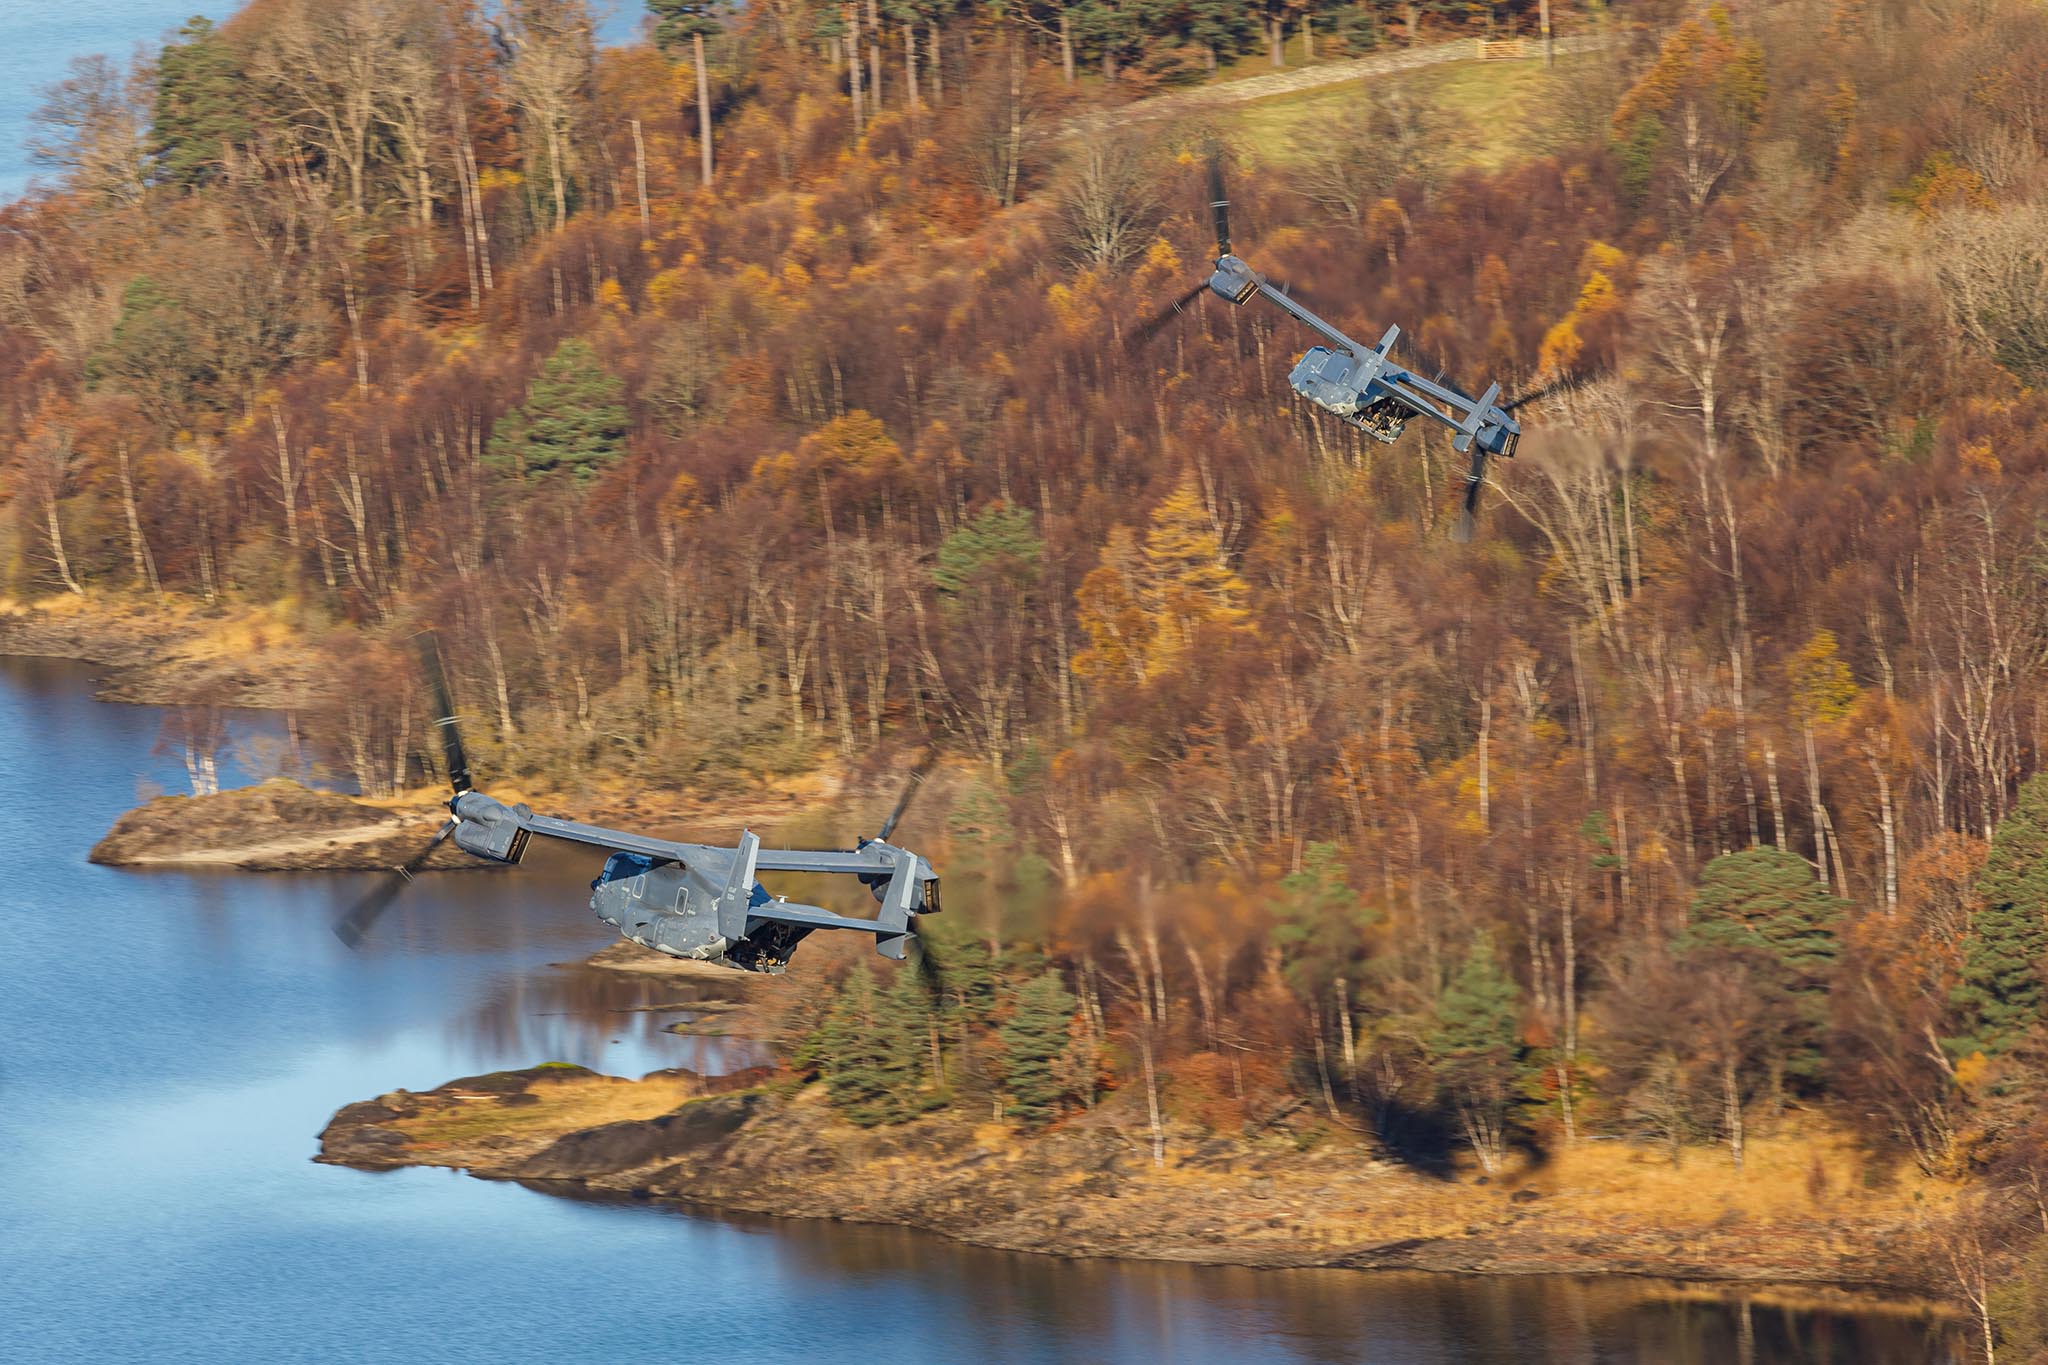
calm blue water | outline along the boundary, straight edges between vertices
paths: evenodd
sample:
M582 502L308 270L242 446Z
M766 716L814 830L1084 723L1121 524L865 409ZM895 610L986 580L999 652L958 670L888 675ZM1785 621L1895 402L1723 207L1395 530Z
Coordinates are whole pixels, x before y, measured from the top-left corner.
M491 1069L559 1058L630 1074L665 1065L718 1063L626 1007L641 984L599 989L546 964L591 952L607 938L581 904L589 870L576 861L424 878L353 955L328 930L363 878L121 872L85 863L86 848L141 791L182 787L182 767L152 752L162 719L155 710L91 702L79 666L0 658L0 1361L164 1361L867 1361L1462 1362L1921 1362L1946 1358L1922 1326L1896 1318L1752 1312L1745 1355L1737 1308L1665 1301L1629 1281L1497 1280L1088 1263L983 1252L899 1230L702 1218L647 1208L580 1203L437 1170L369 1174L311 1164L317 1132L341 1103Z
M33 176L49 177L51 173L30 163L23 142L29 134L29 115L41 102L41 88L66 77L71 60L100 52L124 64L140 43L153 52L172 31L197 14L219 22L241 6L228 0L0 0L0 204L20 196ZM592 5L601 18L600 35L608 44L628 41L638 30L644 6L637 0Z

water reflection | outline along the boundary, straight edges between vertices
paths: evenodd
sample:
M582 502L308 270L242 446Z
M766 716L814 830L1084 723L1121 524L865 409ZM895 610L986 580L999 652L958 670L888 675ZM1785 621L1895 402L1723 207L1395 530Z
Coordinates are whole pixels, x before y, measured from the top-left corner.
M88 866L83 853L146 784L177 790L184 777L178 755L152 754L158 714L90 702L78 667L0 660L0 921L8 931L0 984L0 1360L633 1360L1092 1361L1701 1361L1940 1362L1949 1337L1895 1316L1752 1311L1746 1340L1737 1308L1670 1298L1628 1281L1495 1280L1074 1262L977 1250L898 1230L595 1206L434 1170L372 1175L312 1165L315 1136L337 1106L400 1086L420 1090L461 1075L560 1059L628 1075L680 1064L720 1071L751 1061L744 1044L663 1032L690 1005L691 984L559 968L612 941L587 909L590 856L539 848L521 872L425 875L353 954L329 930L368 879L354 876L140 873Z
M719 1075L772 1061L768 1048L750 1039L671 1032L671 1025L688 1025L716 1013L694 1007L720 1001L721 995L702 986L658 976L566 965L553 971L524 974L498 982L475 1008L449 1022L449 1030L478 1050L556 1061L571 1056L603 1056L607 1069L618 1074L641 1074L658 1066L681 1066L704 1075Z

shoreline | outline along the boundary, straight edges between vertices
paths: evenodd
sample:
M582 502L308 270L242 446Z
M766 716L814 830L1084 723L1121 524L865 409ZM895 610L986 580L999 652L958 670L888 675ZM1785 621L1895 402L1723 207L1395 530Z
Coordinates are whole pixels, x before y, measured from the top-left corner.
M182 601L157 603L102 593L86 599L55 598L31 603L0 599L0 656L72 660L107 670L93 680L93 695L97 700L169 707L198 705L261 710L291 710L320 705L330 690L314 666L316 658L295 626L272 612L250 607L204 607Z
M645 1202L734 1214L902 1226L975 1246L1077 1259L1121 1259L1269 1268L1323 1268L1484 1275L1612 1276L1886 1306L1905 1315L1953 1316L1927 1257L1914 1255L1912 1198L1843 1194L1843 1207L1763 1213L1729 1196L1744 1183L1700 1152L1675 1171L1660 1154L1575 1148L1489 1183L1424 1175L1378 1156L1354 1135L1325 1135L1304 1148L1302 1133L1242 1139L1175 1131L1165 1165L1154 1168L1141 1134L1102 1108L1037 1135L948 1113L888 1128L858 1129L836 1120L817 1086L792 1091L781 1073L760 1070L722 1079L659 1071L638 1082L557 1066L456 1081L422 1094L395 1092L341 1109L323 1132L317 1162L371 1170L437 1165L566 1197ZM1838 1151L1833 1133L1776 1139L1782 1165ZM1660 1191L1674 1175L1708 1191L1706 1206L1674 1218Z
M1315 1153L1274 1152L1285 1136L1249 1141L1178 1134L1167 1170L1148 1173L1141 1122L1100 1122L1113 1104L1037 1139L949 1114L890 1129L858 1130L831 1121L818 1094L770 1095L766 1110L652 1163L610 1160L561 1171L560 1142L635 1138L691 1107L715 1118L735 1102L716 1093L658 1096L659 1111L555 1124L540 1147L487 1123L452 1148L418 1149L404 1139L347 1150L373 1123L351 1104L323 1131L319 1161L370 1170L432 1165L529 1185L560 1197L662 1203L721 1214L895 1225L991 1249L1082 1259L1146 1260L1260 1268L1333 1268L1468 1275L1621 1276L1724 1297L1773 1293L1912 1316L1953 1315L1927 1257L1906 1255L1912 1229L1895 1219L1836 1218L1759 1238L1757 1228L1656 1212L1606 1225L1531 1211L1569 1200L1571 1191L1534 1192L1542 1176L1491 1186L1423 1177L1349 1147L1386 1204L1407 1205L1385 1221L1396 1236L1360 1237L1364 1227L1309 1210L1299 1191L1261 1195L1256 1188L1312 1174ZM100 699L176 706L213 693L238 667L208 653L223 621L248 630L249 612L161 612L129 603L84 602L55 613L0 602L0 653L83 660L114 670L94 685ZM193 846L118 860L129 866L271 870L375 870L390 866L380 844L400 832L411 848L435 813L416 801L366 807L359 836L282 817L236 848ZM713 811L735 825L730 805L715 798L682 798L701 812L645 811L642 798L554 793L536 794L544 804L599 820L698 824ZM836 774L754 795L752 817L801 812L838 787ZM244 685L218 704L275 708L315 704L316 690ZM647 965L618 944L576 967L677 976L678 986L697 986L665 958ZM944 1156L935 1171L906 1173L902 1148L925 1141ZM265 656L305 658L303 643L282 626ZM868 1155L892 1167L884 1189L861 1189ZM248 856L254 846L288 845L284 859ZM1708 1171L1713 1155L1690 1151L1687 1171ZM550 1111L541 1098L508 1105L510 1111ZM1213 1211L1232 1226L1205 1230L1202 1216ZM173 645L157 632L174 627L191 634ZM1272 1168L1247 1179L1233 1164ZM460 1082L409 1099L430 1101ZM482 866L455 854L448 867Z
M1645 1297L1680 1302L1725 1303L1744 1302L1758 1309L1853 1312L1909 1320L1967 1324L1970 1315L1955 1304L1930 1294L1854 1280L1784 1280L1671 1275L1653 1270L1613 1267L1600 1269L1511 1266L1481 1268L1316 1261L1282 1263L1220 1257L1202 1259L999 1246L966 1239L913 1224L840 1217L762 1213L725 1204L678 1196L646 1196L601 1189L573 1180L501 1176L465 1169L461 1172L478 1180L514 1184L550 1197L600 1205L671 1209L694 1217L768 1228L795 1221L889 1228L982 1250L1076 1262L1100 1261L1262 1271L1335 1270L1370 1275L1446 1276L1476 1280L1511 1278L1523 1280L1627 1281L1655 1291Z

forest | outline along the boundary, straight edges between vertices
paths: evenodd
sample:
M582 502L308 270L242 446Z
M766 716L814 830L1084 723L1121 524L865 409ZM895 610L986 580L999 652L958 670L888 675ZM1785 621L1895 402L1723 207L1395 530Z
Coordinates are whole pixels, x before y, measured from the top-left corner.
M12 596L262 608L345 684L309 725L367 794L433 781L435 761L403 640L434 625L490 772L710 790L831 767L886 804L905 754L938 744L946 778L914 823L945 871L948 913L927 923L940 990L842 956L785 1050L856 1123L885 1124L956 1102L1047 1125L1121 1090L1143 1091L1155 1152L1174 1121L1234 1132L1293 1104L1402 1148L1452 1142L1487 1172L1527 1150L1607 1134L1740 1165L1749 1135L1795 1121L1844 1125L1874 1154L1980 1190L1950 1248L1960 1285L2024 1356L2048 1343L2045 1173L2048 1169L2048 776L2048 11L2014 0L1595 6L1158 3L765 0L742 9L653 0L642 41L600 47L585 0L257 0L219 27L195 19L129 65L94 57L48 91L36 125L46 183L0 211L0 578ZM1124 344L1143 318L1207 270L1202 147L1228 147L1239 250L1356 336L1401 323L1416 366L1476 386L1571 385L1526 409L1520 455L1495 467L1473 543L1451 540L1464 460L1419 426L1387 448L1297 402L1283 380L1305 337L1275 311L1198 301L1143 348ZM1505 165L1461 161L1456 110L1373 80L1284 146L1212 114L1148 119L1146 97L1193 81L1462 35L1534 33L1539 22L1601 39L1516 117Z

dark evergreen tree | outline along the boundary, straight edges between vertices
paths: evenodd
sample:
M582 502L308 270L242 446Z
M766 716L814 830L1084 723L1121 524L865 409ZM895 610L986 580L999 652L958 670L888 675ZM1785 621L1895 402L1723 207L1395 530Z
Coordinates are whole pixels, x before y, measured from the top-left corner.
M1807 861L1783 849L1762 847L1717 857L1703 869L1693 903L1689 941L1764 949L1789 972L1796 989L1825 991L1841 948L1836 929L1848 903L1828 893L1818 882Z
M646 7L656 20L652 36L657 47L672 55L681 55L692 46L691 39L698 36L709 37L720 31L721 26L718 16L718 5L700 0L646 0Z
M1959 1057L1980 1051L1993 1056L2006 1050L2042 1018L2044 996L2042 970L2048 951L2048 774L2037 774L2021 787L2016 804L1996 829L1978 885L1982 906L1974 920L1964 954L1962 979L1950 998L1962 1018L1965 1033L1948 1044Z
M1510 1102L1518 1086L1526 1050L1519 1033L1519 992L1514 980L1500 967L1490 933L1477 933L1457 973L1437 1004L1434 1023L1424 1044L1473 1151L1487 1171L1493 1171L1505 1156Z
M1339 973L1348 976L1365 947L1364 934L1376 917L1349 884L1340 849L1334 843L1315 843L1307 849L1301 871L1284 878L1275 908L1274 945L1281 950L1287 982L1303 1000L1316 1001L1328 996Z
M501 418L491 439L487 458L501 468L532 477L562 472L586 481L622 456L628 423L622 380L605 369L587 342L572 337L562 342L530 384L525 402Z
M1057 972L1048 971L1028 981L1017 993L1015 1012L1001 1030L1005 1081L1012 1100L1007 1112L1029 1124L1041 1125L1055 1118L1069 1091L1059 1063L1069 1048L1069 1028L1077 1004L1074 996L1066 990Z
M1490 933L1476 934L1458 972L1438 1002L1434 1027L1428 1039L1429 1052L1443 1074L1468 1073L1505 1076L1520 1054L1517 1024L1519 992L1514 980L1500 967Z
M931 1005L928 995L911 970L898 971L887 988L879 988L867 963L860 963L844 978L820 1028L798 1049L792 1063L799 1069L814 1069L825 1078L830 1103L851 1122L863 1126L903 1122L941 1103L926 1081Z
M1045 546L1035 532L1032 512L1000 499L980 510L940 543L931 578L949 604L980 594L1023 593L1037 582Z
M1676 945L1681 962L1694 957L1702 964L1741 962L1754 989L1764 997L1758 1008L1786 1009L1787 1026L1775 1040L1784 1073L1807 1083L1817 1080L1823 1065L1822 1047L1828 1016L1828 996L1841 946L1836 929L1848 904L1821 887L1806 860L1779 848L1761 847L1715 858L1703 869L1693 904L1693 922Z
M223 146L250 137L249 105L250 85L235 47L204 17L194 17L177 31L177 40L165 46L158 59L156 102L147 147L157 164L157 177L163 182L189 188L209 182L222 174Z
M148 276L136 276L124 288L119 316L107 342L88 357L87 381L95 387L107 384L133 394L145 413L168 432L186 418L211 380L188 312L177 298Z

